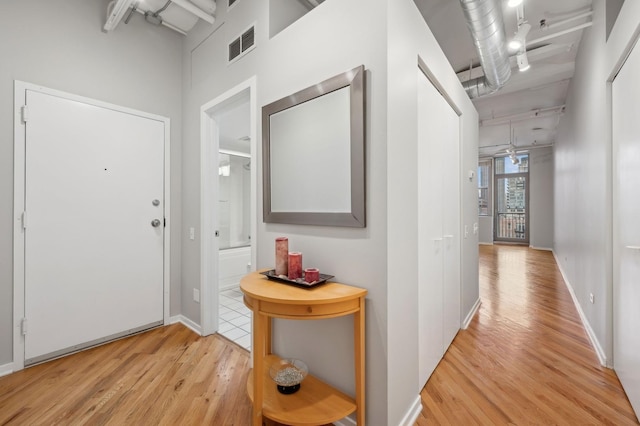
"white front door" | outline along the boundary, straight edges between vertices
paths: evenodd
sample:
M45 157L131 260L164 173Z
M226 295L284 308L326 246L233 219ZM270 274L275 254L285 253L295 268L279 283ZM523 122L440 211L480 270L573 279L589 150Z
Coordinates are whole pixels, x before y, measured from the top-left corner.
M164 187L164 122L103 106L32 90L25 90L27 118L25 126L25 237L24 266L26 335L24 339L25 365L30 364L162 323L164 286L163 281Z
M636 46L612 84L613 145L614 223L614 267L613 300L614 348L614 368L636 413L640 416L640 331L640 251L640 114L640 86L637 79L640 72L640 49Z

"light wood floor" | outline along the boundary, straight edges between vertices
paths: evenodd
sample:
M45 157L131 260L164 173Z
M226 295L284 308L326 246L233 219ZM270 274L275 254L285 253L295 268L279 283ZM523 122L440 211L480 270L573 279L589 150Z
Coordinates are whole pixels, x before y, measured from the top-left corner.
M247 351L217 335L202 338L180 324L175 324L23 370L0 379L0 425L234 425L241 426L250 425L251 405L246 393L246 380L249 369L249 356Z
M482 305L467 330L461 330L421 393L423 410L416 424L489 425L556 425L634 425L638 422L614 372L600 366L551 253L517 246L496 245L480 247L480 291Z
M545 424L588 425L600 424L631 425L638 423L614 373L610 370L600 367L551 254L514 246L482 246L480 271L482 306L468 329L460 332L421 394L424 408L416 425L460 425ZM250 405L245 385L249 369L249 352L219 336L200 337L182 325L176 324L23 370L0 379L0 425L197 425L244 426L250 424ZM384 426L370 418L368 425Z

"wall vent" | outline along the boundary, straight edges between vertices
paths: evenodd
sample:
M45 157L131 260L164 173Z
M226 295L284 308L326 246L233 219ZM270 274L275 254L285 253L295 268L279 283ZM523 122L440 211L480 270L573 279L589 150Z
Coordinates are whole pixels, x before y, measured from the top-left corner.
M229 61L231 61L238 57L241 53L241 39L239 38L235 40L229 45Z
M255 26L253 25L248 29L242 33L242 35L232 41L229 45L229 57L228 61L230 62L234 61L243 55L249 52L255 45Z
M242 52L246 51L253 46L255 41L254 36L255 31L253 25L252 27L242 34L241 38Z

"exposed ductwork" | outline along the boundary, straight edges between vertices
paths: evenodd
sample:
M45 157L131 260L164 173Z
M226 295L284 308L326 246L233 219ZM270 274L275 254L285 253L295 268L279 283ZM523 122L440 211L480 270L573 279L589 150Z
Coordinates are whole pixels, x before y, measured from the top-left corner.
M484 76L463 82L463 86L471 99L494 93L505 85L511 75L511 68L507 49L501 5L499 0L460 0L470 33L479 56Z

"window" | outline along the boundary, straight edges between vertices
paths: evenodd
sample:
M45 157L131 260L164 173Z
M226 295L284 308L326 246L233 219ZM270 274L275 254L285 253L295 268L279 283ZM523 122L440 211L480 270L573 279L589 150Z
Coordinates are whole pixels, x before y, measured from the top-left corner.
M505 174L524 173L528 173L528 166L529 158L528 154L519 154L513 156L518 160L514 160L509 157L500 157L495 159L495 169L496 174Z
M491 216L491 193L492 171L492 159L487 159L485 160L480 160L479 162L477 174L479 203L478 208L479 208L478 213L481 216Z

